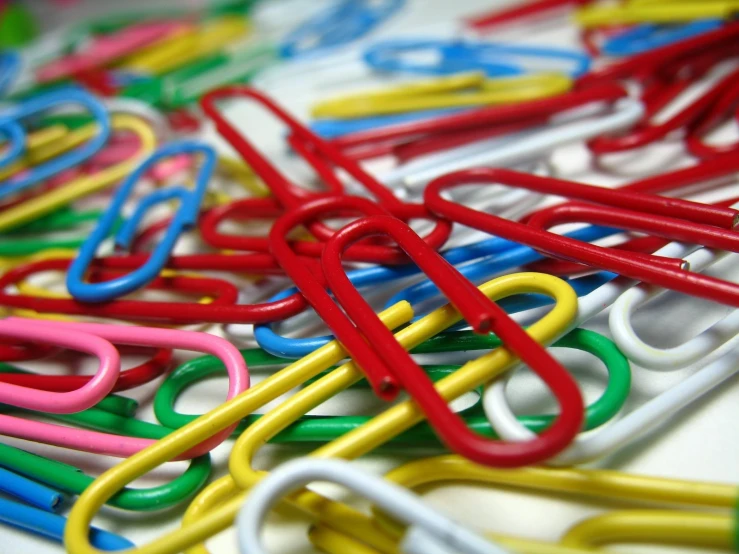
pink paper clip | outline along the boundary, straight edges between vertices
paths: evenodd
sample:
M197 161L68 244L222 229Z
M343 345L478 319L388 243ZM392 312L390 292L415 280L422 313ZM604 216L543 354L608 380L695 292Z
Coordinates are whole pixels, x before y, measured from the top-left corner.
M163 348L176 348L200 352L216 356L225 364L229 377L228 400L249 388L249 375L244 359L236 348L226 340L209 334L191 331L88 323L78 323L32 320L12 317L5 320L2 333L10 333L9 329L16 329L16 338L23 340L49 340L49 336L55 336L53 343L85 351L100 352L115 357L117 368L119 364L118 354L110 343ZM0 415L0 434L87 452L126 458L153 444L154 440L123 436L50 424L7 415ZM228 437L236 425L232 425L191 448L176 459L188 459L205 454L217 446ZM93 349L90 345L97 342L108 343L105 350L99 344ZM1 384L0 390L12 390L13 385ZM49 411L49 407L45 406L24 407ZM115 371L110 388L115 382L118 375ZM26 392L30 389L14 386ZM43 391L32 391L34 395Z
M53 333L35 320L15 318L0 320L0 336L23 341L37 341L94 355L101 361L96 375L82 387L68 392L52 392L6 383L0 383L0 402L22 408L60 414L82 411L95 405L111 392L118 379L120 371L120 357L118 352L108 341L78 330L66 328L59 328Z
M154 21L132 25L116 33L96 38L82 51L52 61L38 68L36 74L38 80L43 83L72 77L78 74L93 70L107 65L150 44L163 39L175 32L188 28L188 24L178 21Z

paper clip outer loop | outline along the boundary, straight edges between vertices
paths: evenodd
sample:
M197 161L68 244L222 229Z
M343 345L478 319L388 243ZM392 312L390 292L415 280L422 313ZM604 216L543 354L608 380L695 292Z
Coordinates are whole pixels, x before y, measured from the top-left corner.
M97 357L100 363L95 376L74 390L65 392L46 391L8 383L0 383L0 402L13 406L52 413L69 413L83 410L94 405L111 392L120 372L120 358L118 352L109 342L79 330L58 328L51 335L48 329L39 326L32 320L12 317L0 321L0 335L7 338L45 342L91 354Z
M9 124L20 121L28 117L44 111L56 105L69 103L82 106L90 111L99 127L99 132L89 141L71 152L53 159L31 169L27 174L17 177L13 177L6 181L0 189L0 199L22 192L42 181L58 173L74 166L89 158L100 150L110 137L111 129L110 121L106 108L93 96L81 90L74 88L66 88L49 92L23 102L7 110L0 114L0 128L7 128Z
M121 186L98 224L89 237L80 248L79 253L68 269L66 283L69 292L78 300L88 302L106 302L136 290L155 278L166 265L169 257L181 233L196 225L201 202L216 164L216 154L212 148L198 142L184 141L169 144L158 149L131 174ZM131 218L125 222L116 235L116 245L125 248L130 245L137 225L147 210L157 203L174 198L180 201L177 211L164 236L145 263L127 275L99 283L84 283L84 276L100 244L112 231L128 198L137 183L147 171L162 159L181 154L202 154L203 162L198 171L194 192L183 187L159 189L142 199Z

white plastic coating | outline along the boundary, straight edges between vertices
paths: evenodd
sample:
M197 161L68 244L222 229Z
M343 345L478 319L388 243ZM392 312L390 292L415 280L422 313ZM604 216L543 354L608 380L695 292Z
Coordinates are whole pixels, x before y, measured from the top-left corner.
M345 486L367 498L398 521L408 524L409 528L401 544L401 551L410 554L505 554L507 551L480 536L425 505L417 495L402 487L353 467L349 462L334 459L326 460L304 458L286 463L272 472L254 487L239 512L237 519L237 530L241 554L267 554L260 538L260 532L270 508L283 496L314 481L332 482Z

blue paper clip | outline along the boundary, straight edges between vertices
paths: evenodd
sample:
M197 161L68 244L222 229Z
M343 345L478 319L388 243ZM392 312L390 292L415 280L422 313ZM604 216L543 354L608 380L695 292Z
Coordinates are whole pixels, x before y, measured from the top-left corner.
M280 46L280 54L284 59L346 44L364 36L393 15L404 5L405 0L343 0L301 24L298 28L289 33Z
M442 253L443 257L471 281L480 281L507 270L543 259L543 255L528 247L501 238L492 238L471 245L454 248ZM269 324L254 325L254 338L262 349L273 355L289 358L301 358L334 339L330 335L306 338L290 338L278 335ZM400 266L378 266L351 271L347 273L355 287L359 288L389 282L418 274L420 270L414 264ZM424 280L398 292L386 304L386 308L404 299L415 305L438 294L440 290L429 280ZM501 304L510 313L526 310L551 303L551 298L539 295L526 295L522 298L512 297ZM577 279L570 282L579 295L586 294L615 277L615 273L599 272L596 277ZM566 236L589 242L621 232L615 229L597 226L589 226L572 232ZM296 292L296 288L292 287L275 295L269 301L281 300ZM472 260L478 261L462 265Z
M64 529L67 521L65 517L36 508L2 498L0 498L0 522L47 538L63 544ZM102 550L109 551L125 550L135 547L133 543L116 534L93 527L90 531L90 540L93 546Z
M166 264L180 235L196 225L202 200L216 165L216 154L214 149L202 143L193 141L179 141L161 147L130 174L118 190L113 200L88 239L82 245L77 256L69 267L66 282L69 293L78 300L86 302L105 302L137 290L157 277ZM134 212L121 226L115 236L116 249L128 249L134 238L138 224L149 209L162 202L175 199L179 200L180 204L164 236L145 263L132 272L118 278L100 283L85 283L83 279L102 241L113 232L113 228L119 220L121 212L136 183L150 169L162 159L181 154L202 154L203 160L199 169L194 190L178 186L159 189L141 199Z
M546 65L539 70L560 71L574 77L578 77L589 70L592 61L587 54L573 50L513 45L501 43L472 42L460 40L408 39L382 41L367 48L364 53L364 61L374 70L386 72L401 72L428 75L445 75L473 71L482 71L489 77L501 77L518 75L531 72L521 60L526 58L542 60ZM430 54L428 61L408 61L407 55ZM572 66L568 71L558 69L556 62L564 62Z
M644 52L714 30L722 26L724 22L718 19L692 21L684 25L670 26L647 24L640 25L607 39L601 49L602 53L611 56L628 56Z
M65 154L56 157L2 183L0 189L0 199L22 192L60 172L75 166L97 153L107 142L111 133L110 121L105 106L91 94L76 88L62 88L36 96L11 107L0 113L0 130L8 134L17 133L17 129L25 119L59 105L80 105L87 109L95 119L100 128L98 133L89 141ZM19 146L15 142L20 137L12 136L13 145L10 152L0 160L0 167L7 165L20 155L25 150L25 131L22 130Z
M11 50L0 52L0 96L6 94L8 90L13 84L19 76L21 69L21 58L17 53Z

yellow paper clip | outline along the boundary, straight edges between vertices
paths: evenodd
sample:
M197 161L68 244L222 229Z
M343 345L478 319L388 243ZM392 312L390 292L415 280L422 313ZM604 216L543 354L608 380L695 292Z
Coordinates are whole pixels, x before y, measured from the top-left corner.
M334 341L278 372L240 395L119 464L99 477L78 499L71 511L65 533L65 544L70 554L101 554L88 540L89 527L96 511L125 485L214 433L236 422L256 409L345 357L343 349ZM363 377L362 372L350 361L302 390L251 425L237 441L229 461L231 476L219 479L201 492L188 510L182 528L128 552L140 554L172 554L185 550L190 553L204 551L203 541L232 524L247 492L243 492L261 478L260 473L252 468L252 455L259 447L301 415ZM530 273L521 273L500 277L480 287L485 294L494 299L515 294L532 292L552 296L556 302L551 311L527 329L538 342L548 344L566 330L577 312L577 296L569 285L554 276ZM406 401L389 409L366 424L317 450L312 455L319 457L355 458L373 449L422 420L424 415L412 401ZM456 372L436 384L437 390L449 402L501 373L518 360L507 348L500 347L466 364ZM353 532L356 510L311 492L301 491L288 497L291 502L316 518L338 526L341 531ZM405 348L412 348L459 321L461 315L448 304L398 332L397 338ZM407 302L401 302L381 314L385 324L393 328L412 317L412 310Z
M249 30L248 22L242 17L225 17L206 22L199 26L164 40L141 50L128 58L121 65L122 69L138 73L153 75L160 75L219 51L228 44L245 36Z
M486 78L483 73L474 72L418 81L385 89L356 93L321 102L313 106L311 113L313 117L346 119L402 113L423 110L522 102L555 95L565 92L572 87L572 79L564 74L556 73L538 73L491 79Z
M686 22L698 19L729 19L739 11L739 1L733 0L632 0L618 5L592 5L581 8L575 12L575 19L578 24L587 27L648 23L673 23Z

